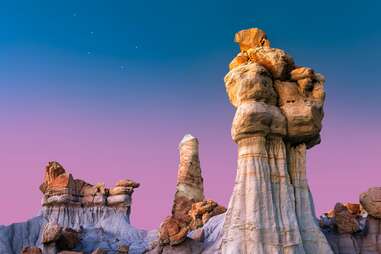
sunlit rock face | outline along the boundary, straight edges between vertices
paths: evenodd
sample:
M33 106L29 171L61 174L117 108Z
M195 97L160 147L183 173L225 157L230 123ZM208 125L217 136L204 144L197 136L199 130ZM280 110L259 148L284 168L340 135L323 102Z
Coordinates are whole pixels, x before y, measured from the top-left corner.
M254 254L277 253L303 253L320 254L333 253L325 237L320 230L315 217L313 204L306 177L305 152L307 147L311 147L319 142L319 135L323 113L322 109L324 101L324 80L321 75L317 75L309 68L296 68L293 59L284 50L272 48L264 32L258 29L250 29L237 32L236 40L240 45L241 51L229 65L230 71L225 77L225 85L229 100L236 110L232 126L232 138L238 145L238 164L236 181L224 221L220 251L225 254L242 253Z

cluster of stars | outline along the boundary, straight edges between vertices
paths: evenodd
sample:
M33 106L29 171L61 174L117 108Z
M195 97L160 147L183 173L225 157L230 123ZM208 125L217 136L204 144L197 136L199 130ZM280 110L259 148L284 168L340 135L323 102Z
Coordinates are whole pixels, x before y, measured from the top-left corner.
M126 70L126 66L124 65L120 65L120 67L119 67L121 71L125 71ZM95 32L94 31L90 31L89 33L91 37L95 36ZM90 50L88 50L87 53L87 55L93 55L93 52ZM76 12L72 14L73 17L77 17L79 15ZM140 47L137 45L135 45L135 49L137 49Z

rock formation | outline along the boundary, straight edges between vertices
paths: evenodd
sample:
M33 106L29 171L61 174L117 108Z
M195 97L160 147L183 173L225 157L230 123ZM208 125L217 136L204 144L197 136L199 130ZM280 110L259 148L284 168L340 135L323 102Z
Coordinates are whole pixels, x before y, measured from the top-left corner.
M381 187L370 188L370 189L360 195L360 204L355 204L347 203L345 204L337 203L334 209L320 217L320 225L330 243L335 254L381 254L381 215L380 217L381 209L380 203Z
M212 200L205 199L204 188L199 159L198 140L189 134L184 137L179 146L180 158L175 195L171 213L161 224L158 230L148 231L135 229L130 223L132 195L139 184L129 179L119 180L113 188L107 188L103 183L92 185L80 179L76 179L57 162L48 162L40 189L43 195L41 212L38 216L26 222L0 227L0 253L13 254L78 254L83 253L102 254L106 253L155 254L371 254L381 254L381 188L372 188L360 195L360 204L337 203L332 210L320 217L320 221L316 220L312 197L307 181L306 162L307 149L319 144L322 125L324 100L324 77L310 68L297 66L292 57L283 50L271 47L265 32L255 28L240 31L234 36L241 50L228 66L230 70L225 77L225 87L230 102L236 109L231 131L233 140L238 144L238 161L236 181L227 210Z
M150 244L156 237L156 232L149 232L136 229L130 225L131 199L134 189L140 186L137 182L127 179L119 180L114 188L106 188L104 184L91 185L82 180L76 179L57 162L49 162L46 168L43 182L39 188L43 194L41 212L39 216L25 223L13 224L7 227L0 228L0 253L18 254L23 250L27 253L37 252L37 248L41 249L43 254L73 251L83 251L88 254L99 248L111 253L116 252L121 245L129 246L131 253L141 253L148 249Z
M225 86L231 104L237 109L232 126L232 138L238 145L238 164L236 181L224 222L221 251L225 254L242 253L254 254L271 253L300 253L323 254L332 253L330 246L321 232L314 216L314 209L306 178L305 159L305 150L320 142L319 135L323 113L324 91L322 74L316 74L309 68L295 66L293 59L283 50L270 47L270 43L262 29L250 29L238 32L235 37L240 46L241 51L230 64L230 71L225 77Z
M171 215L164 220L160 226L159 233L160 246L157 246L151 253L175 253L181 250L185 253L195 253L195 248L188 248L187 246L192 244L192 239L188 238L188 233L192 230L202 227L211 217L225 212L225 208L221 207L215 201L204 201L204 190L199 158L198 139L187 133L181 141L179 145L179 149L180 157L175 197L173 203ZM177 247L162 247L166 245L174 246L182 244ZM194 242L193 244L202 246L202 244L198 244ZM201 251L201 247L197 250ZM193 252L186 252L188 250Z

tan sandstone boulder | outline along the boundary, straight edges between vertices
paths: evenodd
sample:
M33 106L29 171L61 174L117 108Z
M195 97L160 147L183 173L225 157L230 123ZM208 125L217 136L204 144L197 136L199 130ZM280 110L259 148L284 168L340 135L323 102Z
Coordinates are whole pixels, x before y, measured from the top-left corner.
M338 232L341 234L351 234L356 232L360 230L360 227L355 215L354 215L349 211L347 207L340 203L337 203L334 208L335 220L337 227Z
M279 105L282 112L285 116L287 120L287 139L293 143L306 143L308 148L320 142L320 133L322 126L322 121L324 114L323 110L324 98L324 89L322 83L319 81L314 81L313 87L311 89L311 93L307 96L301 91L299 86L296 82L282 81L275 81L275 88L279 96Z
M183 242L186 238L189 231L189 227L187 223L181 220L177 219L173 217L168 217L160 226L159 232L159 236L160 244L163 245L167 244L172 245L177 245Z
M62 228L59 224L53 223L49 223L45 225L43 233L42 242L44 244L48 244L57 241L60 237L62 232Z
M306 67L298 67L294 69L293 69L290 74L291 75L291 79L295 81L302 80L300 79L312 78L314 77L314 73L313 69Z
M370 215L376 218L381 219L381 187L375 187L368 189L368 191L361 194L360 197L360 202L363 207L368 213Z
M225 87L230 101L233 106L237 107L244 102L254 100L258 102L264 102L267 104L275 105L277 96L273 87L272 79L270 73L262 66L256 63L251 63L249 64L240 66L230 71L224 78L225 82Z
M242 51L246 51L249 49L259 47L270 47L270 42L267 38L266 34L263 30L256 28L252 28L250 29L242 30L236 33L235 36L235 42L239 44L241 52Z
M290 56L284 51L280 49L263 47L253 48L248 50L247 53L250 61L254 62L263 66L271 73L274 79L286 80L290 78L290 73L294 68L294 62L291 56Z
M241 65L248 63L249 59L247 53L245 52L239 52L236 57L231 61L229 65L229 69L231 70Z
M116 184L117 187L129 187L135 189L133 188L138 188L140 185L140 183L138 183L132 180L128 179L121 179L123 180L118 180Z
M218 205L219 204L212 200L206 200L208 201L204 201L192 204L192 207L188 214L189 214L192 220L191 224L190 225L191 229L193 230L197 229L201 227L212 217L223 213L226 212L226 208L222 206Z

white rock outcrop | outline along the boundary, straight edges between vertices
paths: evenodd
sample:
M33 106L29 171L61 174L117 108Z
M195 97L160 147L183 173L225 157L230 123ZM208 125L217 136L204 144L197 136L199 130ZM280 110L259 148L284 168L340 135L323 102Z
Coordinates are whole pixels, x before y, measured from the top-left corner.
M236 38L242 50L230 65L230 70L225 79L225 85L230 102L237 108L232 127L232 138L238 145L238 163L236 180L224 221L220 251L224 254L326 254L333 253L325 237L321 232L314 214L314 208L306 177L305 154L306 146L311 147L320 141L321 120L323 116L324 88L322 75L316 76L311 69L299 69L291 74L295 67L293 59L283 50L270 48L265 33L257 28L238 32ZM291 82L291 78L298 79L306 78L309 74L307 82ZM265 37L267 45L262 45Z

